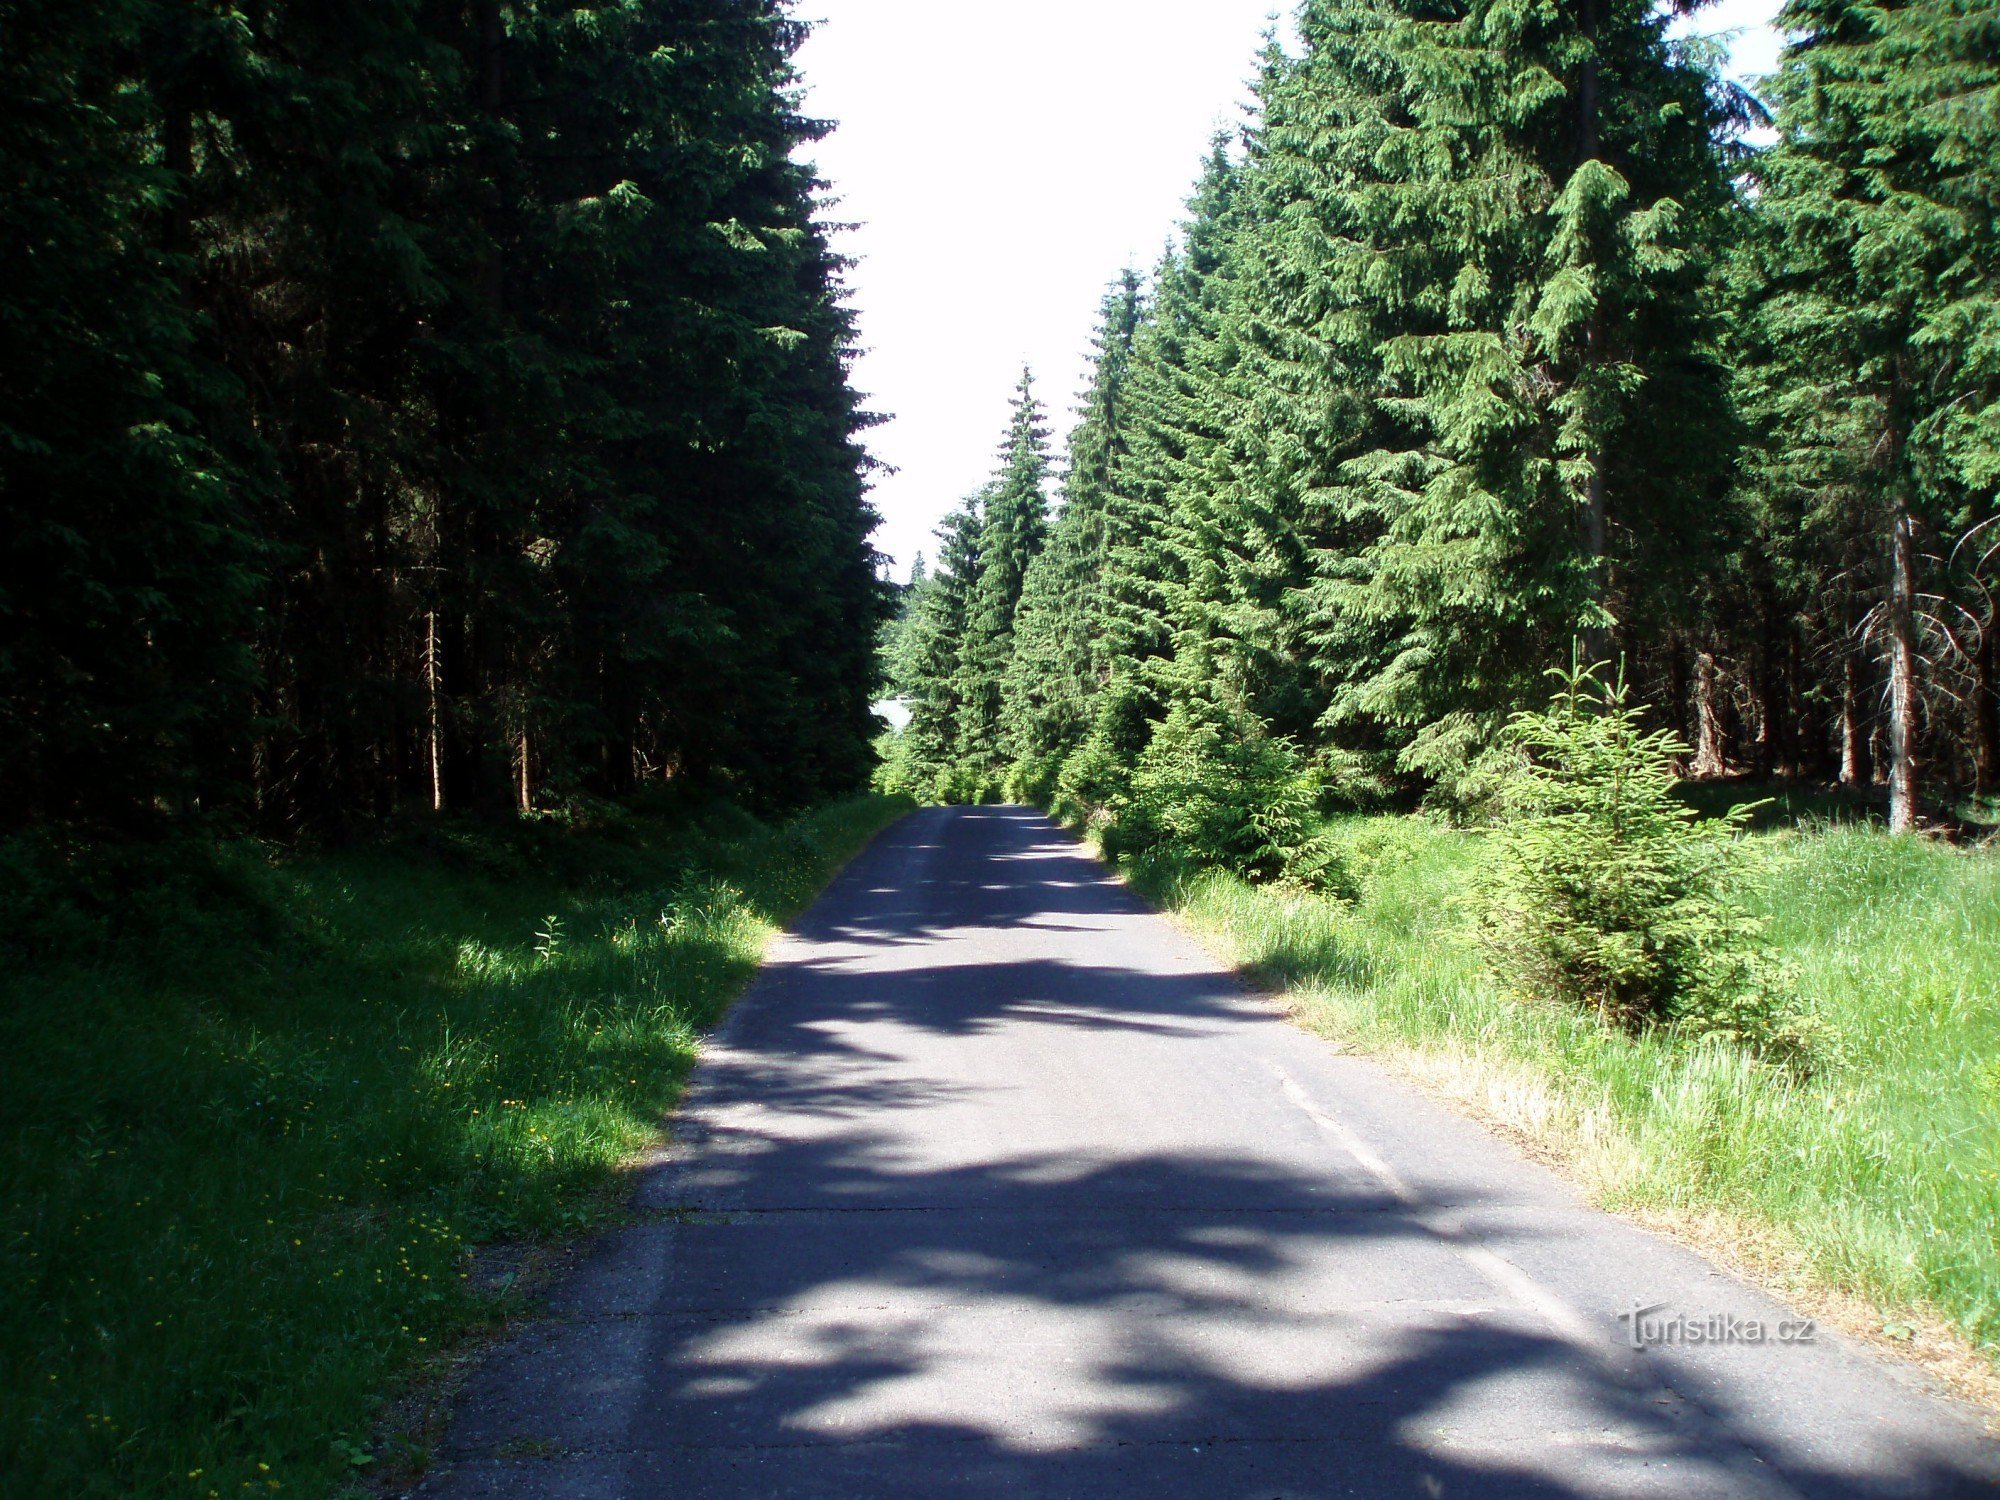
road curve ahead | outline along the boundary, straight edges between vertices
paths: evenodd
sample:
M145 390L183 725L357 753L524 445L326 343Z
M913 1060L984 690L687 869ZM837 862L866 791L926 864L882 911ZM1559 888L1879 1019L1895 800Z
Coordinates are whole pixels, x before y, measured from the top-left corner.
M779 944L698 1069L668 1157L646 1171L635 1222L607 1237L531 1324L475 1375L425 1493L454 1497L1052 1497L1935 1496L2000 1494L2000 1452L1975 1419L1906 1371L1834 1336L1778 1344L1788 1311L1676 1247L1582 1205L1561 1182L1476 1126L1288 1024L1035 812L992 807L920 811L881 836ZM1631 1308L1652 1305L1655 1331L1701 1326L1767 1342L1630 1344Z

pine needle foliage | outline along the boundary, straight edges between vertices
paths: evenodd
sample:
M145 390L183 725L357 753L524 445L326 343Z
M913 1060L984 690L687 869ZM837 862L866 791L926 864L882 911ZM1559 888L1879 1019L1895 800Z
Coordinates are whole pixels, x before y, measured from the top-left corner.
M1178 233L1145 289L1128 276L1104 307L1094 375L1049 547L1023 574L1008 661L996 660L1011 567L987 581L951 753L1023 796L1113 819L1132 806L1141 760L1175 709L1243 744L1285 741L1316 775L1322 810L1420 799L1464 817L1486 793L1484 753L1579 641L1587 661L1627 660L1635 692L1692 745L1696 774L1836 780L1864 798L1886 779L1893 828L1947 818L1960 790L2000 786L2000 458L1995 142L2000 88L1992 7L1975 0L1792 0L1783 13L1790 40L1765 104L1723 76L1725 48L1686 29L1706 1L1304 0L1294 49L1266 45L1242 127L1214 138ZM1746 129L1776 123L1778 144L1754 149Z
M1924 725L1959 723L1981 781L2000 775L2000 717L1995 717L1993 636L1998 633L1991 542L1972 541L1994 523L2000 463L2000 198L1991 169L2000 94L2000 28L1989 7L1954 3L1864 4L1841 0L1792 0L1780 17L1795 39L1773 84L1782 142L1757 164L1755 329L1758 337L1742 375L1746 405L1774 440L1759 464L1761 496L1772 511L1797 515L1774 549L1807 598L1834 591L1849 602L1843 624L1888 681L1885 751L1893 827L1917 825L1921 763L1956 748ZM1957 702L1978 705L1968 724Z
M868 771L876 630L888 609L871 547L863 411L847 377L853 330L807 152L827 126L800 114L791 57L806 33L781 0L263 0L95 0L57 6L0 0L0 249L11 271L0 294L0 704L0 827L62 823L129 830L208 820L290 838L338 839L418 809L507 816L676 779L778 806L852 788Z
M959 654L957 688L960 704L955 751L960 760L997 782L1003 763L1003 685L1015 651L1017 613L1032 564L1043 550L1048 530L1047 484L1052 468L1046 419L1029 371L1024 369L1012 399L1009 426L1000 451L998 468L982 499L978 576L970 594Z
M1107 512L1125 478L1132 438L1125 408L1135 340L1143 312L1140 275L1127 269L1103 300L1091 382L1069 442L1060 509L1050 528L1046 547L1028 564L1015 623L1015 648L1003 681L1002 726L1008 757L1028 772L1030 783L1046 788L1063 758L1075 749L1089 729L1092 702L1103 680L1104 580L1110 537Z
M1294 746L1262 733L1259 727L1209 705L1177 701L1155 729L1134 773L1130 801L1119 824L1118 847L1141 852L1156 852L1190 865L1219 867L1257 880L1281 875L1304 840L1314 811L1311 789Z
M1578 664L1555 674L1558 689L1546 708L1513 714L1501 741L1513 760L1482 898L1482 919L1493 956L1519 992L1591 1010L1606 1022L1634 1031L1664 1025L1698 1034L1721 1033L1776 1051L1796 1050L1801 1033L1782 991L1783 975L1762 946L1762 928L1728 894L1733 837L1754 810L1746 804L1708 821L1675 796L1675 763L1687 750L1668 730L1648 729L1621 673L1611 678L1600 664Z

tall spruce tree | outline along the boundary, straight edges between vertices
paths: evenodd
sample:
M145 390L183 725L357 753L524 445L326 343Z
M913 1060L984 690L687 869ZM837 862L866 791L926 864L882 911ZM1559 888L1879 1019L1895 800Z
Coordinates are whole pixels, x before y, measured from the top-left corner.
M1124 480L1131 438L1125 392L1142 311L1140 274L1128 269L1105 297L1093 343L1093 373L1077 423L1070 436L1059 511L1051 527L1046 548L1029 562L1016 619L1014 650L1003 681L1002 726L1008 755L1018 763L1055 762L1076 748L1088 728L1092 700L1103 678L1103 582L1109 547L1107 511Z
M1092 704L1090 732L1064 776L1073 794L1093 801L1115 800L1129 779L1129 771L1173 699L1177 623L1187 619L1186 601L1209 562L1201 534L1200 500L1227 430L1216 365L1223 319L1230 295L1229 247L1244 173L1225 135L1214 137L1189 204L1184 231L1162 260L1143 320L1135 334L1125 394L1126 455L1105 506L1105 566L1099 598L1102 618L1093 633L1099 689Z
M959 661L957 692L962 704L956 749L961 762L985 772L997 772L1005 760L1001 733L1003 682L1015 645L1015 616L1030 565L1043 548L1048 522L1049 433L1030 372L1025 369L1012 399L1009 427L1001 450L999 470L982 498L978 577L969 602Z
M1664 12L1640 0L1553 7L1512 0L1476 0L1442 17L1402 4L1316 0L1301 17L1309 53L1295 84L1306 164L1290 146L1304 214L1326 214L1330 249L1302 271L1296 322L1318 321L1344 346L1379 350L1374 434L1339 464L1341 526L1321 563L1320 612L1306 628L1327 646L1333 715L1381 722L1402 739L1405 769L1446 776L1580 635L1593 655L1608 652L1614 627L1630 641L1648 604L1674 597L1659 580L1712 554L1716 512L1729 479L1732 433L1704 301L1706 263L1694 250L1729 202L1709 77L1666 42ZM1310 188L1314 152L1333 176L1324 190Z
M882 628L880 652L884 687L893 696L908 696L916 679L912 647L915 621L935 583L924 554L919 551L914 560L908 582L897 590L895 612Z
M200 416L229 400L195 352L196 315L186 300L185 185L168 156L145 145L157 130L157 101L130 69L155 39L157 7L140 0L99 0L60 6L8 1L0 19L0 253L9 269L0 290L0 702L0 826L64 817L122 824L230 801L216 752L246 738L257 541L241 475Z
M1396 656L1396 632L1388 619L1368 606L1366 553L1381 535L1384 505L1396 500L1377 478L1355 471L1372 451L1408 449L1419 440L1412 407L1384 399L1381 348L1410 324L1403 305L1413 289L1390 256L1422 256L1425 246L1397 243L1394 225L1409 209L1389 200L1402 105L1387 91L1398 77L1388 45L1410 19L1388 6L1320 5L1301 15L1307 48L1288 68L1267 67L1247 229L1237 239L1236 323L1243 365L1232 413L1232 443L1239 456L1228 479L1228 506L1242 516L1231 625L1243 688L1282 730L1336 755L1342 775L1358 769L1354 751L1382 761L1383 735L1351 702L1352 685L1385 668Z
M1871 556L1876 605L1866 620L1885 657L1889 707L1886 741L1892 830L1917 825L1925 659L1936 652L1922 599L1938 587L1927 560L1992 515L1996 441L1991 329L2000 326L1992 172L1977 147L1981 114L1966 103L1995 89L1994 25L1956 4L1871 5L1792 0L1780 17L1793 38L1774 83L1783 141L1761 165L1757 214L1769 224L1762 314L1770 362L1761 387L1786 459L1772 480L1799 491L1830 572L1857 541Z
M1252 127L1212 148L1186 229L1157 278L1123 348L1100 339L1099 388L1079 430L1068 501L1016 611L1000 726L1027 788L1084 802L1125 809L1150 754L1156 770L1197 741L1246 764L1294 765L1283 738L1312 753L1330 785L1357 773L1450 797L1499 722L1539 694L1544 667L1615 654L1693 743L1692 769L1868 780L1875 671L1856 636L1886 641L1896 826L1914 818L1913 762L1988 783L2000 774L1994 487L2000 476L1995 247L1996 17L1975 0L1789 6L1795 41L1778 88L1783 142L1739 184L1749 151L1734 134L1762 108L1716 76L1719 48L1667 35L1699 3L1307 0L1299 58L1266 49ZM1001 615L990 613L964 637L955 754L990 773L996 741L985 699Z
M22 272L1 289L0 498L16 540L0 590L10 820L242 807L268 830L334 833L407 804L494 813L669 775L777 804L853 785L868 766L874 635L886 604L870 546L862 413L846 376L853 334L803 150L825 127L798 114L790 56L804 33L779 0L453 0L281 0L245 7L166 0L95 0L79 7L7 7L4 235Z
M1317 454L1339 439L1351 378L1314 329L1303 339L1292 325L1293 297L1310 286L1308 241L1320 233L1298 210L1299 181L1282 138L1295 131L1298 64L1267 42L1256 90L1255 124L1244 132L1240 187L1217 286L1216 317L1199 362L1214 434L1191 450L1203 456L1174 485L1173 515L1203 564L1189 568L1174 607L1174 692L1182 700L1210 699L1221 732L1238 740L1310 734L1319 715L1321 692L1311 673L1297 596L1310 577L1316 516L1311 472Z
M981 539L985 493L968 497L938 528L938 564L913 599L898 687L909 703L911 719L901 735L900 755L915 777L916 791L939 796L964 740L963 648L982 573Z

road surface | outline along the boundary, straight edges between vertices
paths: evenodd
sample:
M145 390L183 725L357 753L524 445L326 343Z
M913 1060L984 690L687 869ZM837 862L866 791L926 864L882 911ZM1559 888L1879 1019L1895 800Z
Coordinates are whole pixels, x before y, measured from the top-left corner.
M924 810L883 834L789 933L703 1057L667 1153L644 1173L636 1222L608 1236L530 1324L476 1374L424 1493L453 1497L1056 1497L1935 1496L2000 1494L2000 1450L1975 1417L1907 1370L1827 1332L1799 1343L1790 1312L1687 1251L1582 1205L1568 1187L1485 1131L1286 1022L1042 817L1022 808ZM1633 1307L1657 1336L1699 1325L1738 1341L1632 1343Z

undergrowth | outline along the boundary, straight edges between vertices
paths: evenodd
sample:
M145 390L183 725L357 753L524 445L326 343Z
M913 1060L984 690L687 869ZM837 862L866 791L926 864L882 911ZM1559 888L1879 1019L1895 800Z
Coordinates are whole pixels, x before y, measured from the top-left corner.
M1811 1067L1812 1026L1789 993L1789 977L1764 940L1762 923L1743 909L1732 888L1742 829L1754 810L1745 804L1705 819L1676 795L1676 762L1688 750L1667 732L1645 728L1645 711L1631 701L1625 680L1582 665L1557 673L1559 688L1547 709L1515 713L1499 743L1507 765L1497 782L1500 820L1488 834L1491 850L1479 888L1482 920L1498 973L1525 998L1545 998L1592 1010L1604 1021L1637 1031L1666 1025L1689 1036L1720 1035L1800 1068Z
M1560 1150L1599 1200L1612 1208L1692 1215L1716 1213L1757 1228L1814 1282L1892 1310L1922 1310L1949 1322L2000 1365L2000 854L1887 835L1863 826L1807 826L1746 838L1738 895L1788 965L1790 989L1814 1026L1817 1067L1808 1074L1770 1065L1728 1039L1609 1028L1587 1009L1513 997L1490 971L1476 917L1482 864L1491 854L1482 837L1422 816L1338 819L1325 830L1352 882L1348 900L1158 861L1134 863L1136 883L1178 910L1256 978L1289 992L1303 1021L1324 1033L1396 1059L1481 1112Z
M369 1435L385 1391L442 1344L495 1312L468 1282L471 1249L485 1241L564 1236L614 1211L616 1170L655 1133L692 1060L698 1039L751 974L772 926L802 906L846 857L908 804L871 796L830 806L775 827L728 807L599 811L587 826L435 827L373 849L280 861L251 846L95 851L18 844L0 850L12 911L0 1000L0 1362L9 1372L0 1407L9 1494L56 1496L325 1494L379 1459Z

